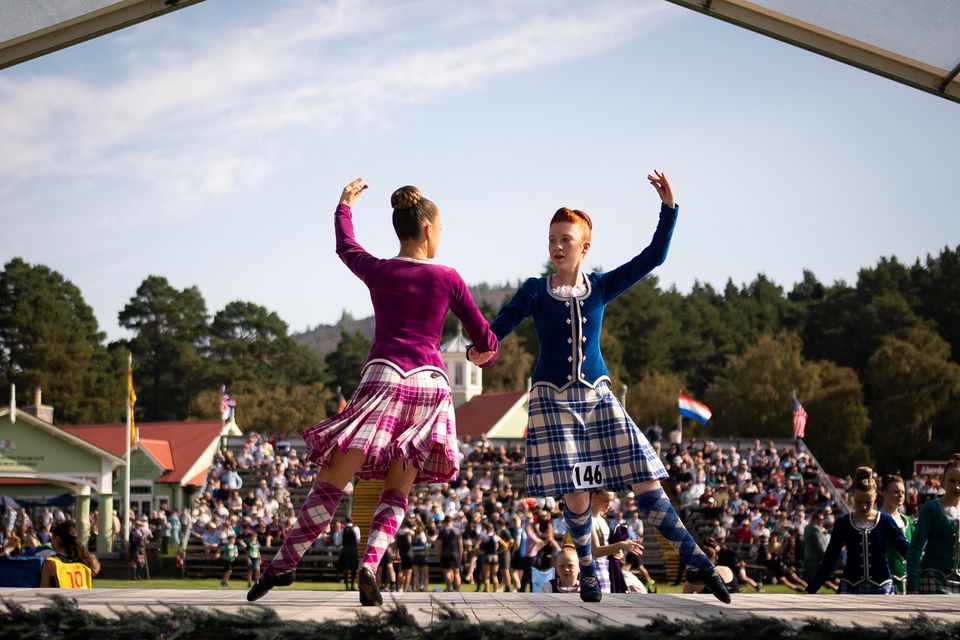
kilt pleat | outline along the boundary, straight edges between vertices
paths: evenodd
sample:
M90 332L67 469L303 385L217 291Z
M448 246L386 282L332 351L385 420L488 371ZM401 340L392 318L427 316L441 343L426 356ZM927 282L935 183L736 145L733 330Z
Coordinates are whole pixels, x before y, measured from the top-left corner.
M583 491L604 489L614 491L628 490L632 484L667 477L666 472L655 451L606 384L601 382L594 389L583 385L573 385L562 391L543 385L536 385L531 390L529 404L529 420L526 439L526 492L533 496L555 496ZM595 472L599 472L600 482L595 481Z
M383 480L394 460L402 460L418 469L416 483L448 482L455 479L459 470L454 411L450 386L444 374L433 368L422 369L405 376L395 367L381 362L372 362L364 368L361 380L343 411L304 431L303 437L312 460L322 467L329 466L332 454L337 448L344 453L354 449L363 451L366 459L356 476L365 480Z

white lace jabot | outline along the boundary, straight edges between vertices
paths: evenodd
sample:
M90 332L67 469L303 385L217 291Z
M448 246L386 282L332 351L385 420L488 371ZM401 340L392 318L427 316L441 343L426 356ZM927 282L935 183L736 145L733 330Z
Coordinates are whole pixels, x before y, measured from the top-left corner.
M553 295L564 298L574 298L583 296L587 293L586 284L579 284L577 285L560 285L551 289Z

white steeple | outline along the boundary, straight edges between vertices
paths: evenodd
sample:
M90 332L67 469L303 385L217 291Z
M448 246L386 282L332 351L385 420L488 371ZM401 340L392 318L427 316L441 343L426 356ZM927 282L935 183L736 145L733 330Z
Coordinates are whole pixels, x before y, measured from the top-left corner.
M465 339L462 333L462 326L458 323L457 334L440 348L441 355L449 378L455 407L462 405L476 395L482 394L482 370L471 363L466 359L466 351L470 343Z

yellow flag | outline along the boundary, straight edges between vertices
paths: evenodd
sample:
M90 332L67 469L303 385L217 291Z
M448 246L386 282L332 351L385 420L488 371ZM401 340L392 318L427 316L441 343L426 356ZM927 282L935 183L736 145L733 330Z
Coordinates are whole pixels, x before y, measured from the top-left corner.
M129 355L128 362L128 397L130 420L130 434L129 434L131 446L136 446L137 442L137 437L134 416L134 407L137 399L133 385L132 358L132 354Z

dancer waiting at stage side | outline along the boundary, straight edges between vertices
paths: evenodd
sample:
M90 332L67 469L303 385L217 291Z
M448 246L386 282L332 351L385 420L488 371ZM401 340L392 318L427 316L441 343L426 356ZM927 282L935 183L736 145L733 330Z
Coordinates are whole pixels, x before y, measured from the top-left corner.
M303 437L312 460L322 467L300 511L294 529L287 535L280 550L246 597L253 602L274 587L292 584L297 563L332 519L347 483L355 476L363 480L384 480L384 486L371 523L366 551L361 560L357 579L361 605L380 605L382 601L375 574L384 550L390 545L406 512L409 491L414 483L450 482L458 476L459 464L451 389L438 348L447 311L451 309L482 354L473 361L482 366L493 363L499 345L457 271L434 262L441 236L440 210L414 186L401 187L392 194L393 225L400 242L399 256L380 260L365 251L355 239L351 207L366 185L359 178L345 187L335 214L336 250L342 261L369 288L376 319L375 336L358 386L343 411L304 432Z
M622 573L622 562L627 552L638 556L643 554L643 546L639 541L623 540L614 542L610 541L611 532L606 516L612 502L616 496L613 491L594 491L590 493L592 524L591 552L596 566L596 574L602 593L627 593ZM614 558L620 562L614 563Z
M807 586L807 593L815 594L834 571L843 548L847 549L847 558L838 592L842 594L879 594L890 595L895 593L893 581L887 560L887 543L891 543L900 553L905 554L909 546L900 528L891 516L876 509L877 484L872 468L861 467L856 470L853 486L853 511L840 517L834 525L826 552L817 572Z
M960 454L954 454L947 464L943 479L944 494L941 498L928 501L922 506L907 556L907 593L940 594L960 594Z
M544 593L578 593L580 588L579 581L579 561L575 545L563 545L557 555L554 563L556 576L542 584L540 591Z
M912 539L914 524L912 518L902 513L906 493L904 482L899 475L887 474L881 477L882 512L888 514L900 528L909 543ZM898 551L892 543L888 541L887 556L896 594L906 594L906 560L905 555Z
M585 212L561 207L549 222L548 254L557 271L554 275L528 279L500 312L490 327L501 341L525 318L532 315L539 345L539 355L533 373L526 444L526 494L533 496L563 496L565 519L580 557L580 595L584 601L597 602L602 597L591 549L590 490L635 491L638 512L670 541L688 567L689 578L704 583L719 599L729 603L729 596L714 568L684 526L659 483L667 474L654 450L609 388L610 379L599 347L604 308L665 260L679 209L666 176L657 172L647 177L661 198L660 220L650 245L630 261L611 271L585 274L581 266L591 245L592 221Z
M92 579L100 570L100 565L96 557L90 553L79 538L75 522L65 521L54 526L51 532L51 546L55 554L46 558L41 568L40 587L45 588L92 588Z

